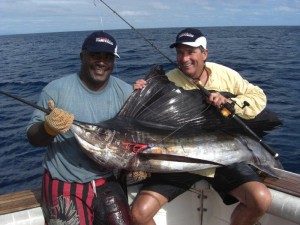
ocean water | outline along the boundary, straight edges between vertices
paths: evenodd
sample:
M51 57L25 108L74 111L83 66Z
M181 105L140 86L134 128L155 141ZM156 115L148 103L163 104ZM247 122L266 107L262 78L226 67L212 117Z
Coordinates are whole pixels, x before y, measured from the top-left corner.
M283 125L270 132L263 140L271 146L279 155L285 169L300 174L300 108L300 27L201 27L208 40L209 53L208 60L228 66L238 71L251 82L263 88L268 98L268 108L277 113L283 121ZM70 73L77 72L80 65L79 54L82 42L90 32L77 32L52 33L0 36L0 90L10 93L35 103L42 88L49 82ZM37 148L30 145L26 138L26 125L34 109L0 94L0 194L27 189L39 187L41 183L42 167L42 159L46 148ZM117 60L114 75L132 84L136 80L143 77L154 64L162 64L166 71L174 66L154 48L158 49L175 62L175 50L169 48L180 28L144 29L138 30L156 47L153 47L132 29L107 31L117 39L121 58Z

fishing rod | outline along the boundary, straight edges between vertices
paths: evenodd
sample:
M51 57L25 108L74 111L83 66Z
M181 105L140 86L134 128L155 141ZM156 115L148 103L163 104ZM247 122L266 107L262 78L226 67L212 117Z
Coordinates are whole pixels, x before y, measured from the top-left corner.
M0 89L0 94L2 94L14 99L23 103L30 106L43 112L50 115L51 111L52 110L44 108L38 105L21 98L11 94L4 91L1 91ZM74 119L73 122L78 125L78 121L79 123L81 122Z
M14 99L30 106L39 110L40 110L45 113L48 114L52 111L48 110L50 109L46 109L30 102L28 101L13 95L6 92L0 90L0 93Z
M172 61L169 57L160 50L151 42L140 32L136 29L120 15L106 3L102 0L99 0L107 7L121 19L129 26L148 43L163 56L167 59L172 63L176 65L176 63Z
M232 105L228 103L226 103L222 105L220 109L221 115L225 117L226 118L231 118L235 121L247 132L261 144L274 158L278 158L279 154L277 153L268 145L253 131L238 117L236 116L235 111ZM113 9L106 3L102 0L99 0L114 13L128 25L138 34L148 43L155 49L171 63L176 65L177 67L177 64L170 59L170 58L161 51L152 43L142 34L137 30L128 22ZM207 97L209 97L211 93L211 92L204 88L203 86L191 79L187 79L191 82ZM187 78L189 78L188 75Z

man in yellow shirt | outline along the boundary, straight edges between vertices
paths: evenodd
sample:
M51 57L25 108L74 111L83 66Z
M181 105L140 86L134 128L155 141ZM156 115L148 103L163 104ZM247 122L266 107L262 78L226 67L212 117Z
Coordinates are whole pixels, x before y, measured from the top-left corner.
M155 224L153 218L158 211L163 205L172 200L187 190L196 182L202 179L206 179L221 196L225 204L239 203L231 215L231 225L252 225L256 223L266 211L269 207L271 203L271 195L267 187L261 183L258 176L246 163L242 162L211 170L202 171L201 175L186 173L179 173L165 174L153 173L150 178L146 179L140 192L137 196L132 206L132 215L134 224L151 225ZM216 107L220 107L226 102L231 103L235 100L235 110L237 115L245 119L251 119L257 116L266 106L266 97L263 90L243 79L239 73L227 67L214 63L206 62L208 54L206 39L199 29L188 28L183 30L177 35L176 40L170 47L176 48L178 68L174 69L167 74L169 80L173 82L178 86L188 90L197 88L191 79L203 86L208 90L213 91L207 100ZM135 90L146 86L146 81L142 80L138 80L134 86ZM233 99L226 98L219 92L229 92L235 96ZM248 102L249 106L243 108L237 106L243 104L244 100Z

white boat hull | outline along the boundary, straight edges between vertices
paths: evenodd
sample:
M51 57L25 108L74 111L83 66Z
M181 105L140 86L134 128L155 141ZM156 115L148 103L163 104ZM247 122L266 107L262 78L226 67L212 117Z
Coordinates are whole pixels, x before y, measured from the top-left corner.
M232 212L236 205L236 204L228 206L224 204L218 194L211 188L207 182L202 181L195 184L194 190L200 190L200 194L188 191L169 203L160 210L154 218L157 224L158 225L180 225L184 224L191 225L230 225L230 217ZM300 198L281 192L271 189L270 188L273 200L270 208L260 221L261 225L300 225ZM133 186L130 190L131 191L129 196L131 201L133 200L138 188Z
M154 219L158 225L180 225L184 224L191 225L228 225L232 211L236 205L228 206L224 205L220 197L210 186L207 182L202 181L195 184L193 190L197 190L197 193L190 191L188 191L163 207L157 214ZM300 198L295 196L271 189L273 200L272 205L266 214L261 218L260 223L262 225L300 225ZM44 221L41 208L39 207L29 209L0 215L0 225L44 225ZM128 188L128 195L130 203L132 202L138 192L139 186L135 185Z

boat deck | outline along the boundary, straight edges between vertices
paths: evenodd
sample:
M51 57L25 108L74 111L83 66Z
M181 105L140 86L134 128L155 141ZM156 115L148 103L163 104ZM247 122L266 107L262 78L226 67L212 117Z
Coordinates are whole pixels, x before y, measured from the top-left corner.
M40 206L41 198L41 193L40 188L38 189L21 191L19 192L2 195L0 195L0 215L7 214L13 212L29 209L34 208Z
M28 209L34 208L40 206L41 198L40 189L36 189L34 190L29 190L13 193L2 195L0 195L0 215L6 214L23 210ZM272 178L262 178L264 183L270 188L298 197L300 197L300 175L286 171L278 169L274 169L274 171L279 178L280 179Z

